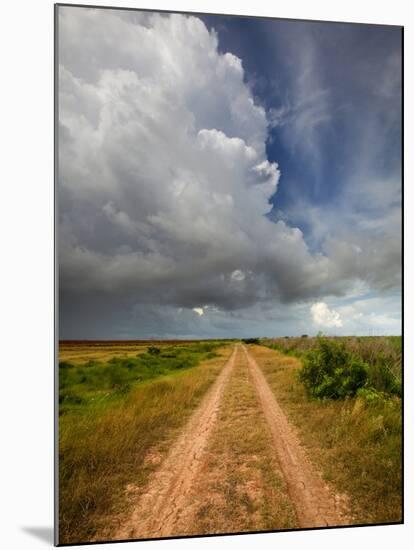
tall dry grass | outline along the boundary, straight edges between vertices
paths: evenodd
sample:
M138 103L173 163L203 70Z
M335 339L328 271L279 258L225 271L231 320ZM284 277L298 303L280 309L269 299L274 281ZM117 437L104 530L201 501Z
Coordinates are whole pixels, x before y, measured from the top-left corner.
M309 398L298 376L302 364L297 358L284 355L277 351L256 346L251 350L263 371L279 402L297 429L310 457L327 481L331 482L338 491L350 496L350 510L355 524L400 522L402 517L402 408L401 399L395 396L368 402L360 397L341 400L317 400Z
M59 541L65 544L92 540L105 525L106 519L126 506L125 487L131 483L139 487L145 484L154 465L144 459L152 449L156 448L159 453L164 453L168 445L163 445L185 421L217 376L230 352L228 348L219 352L219 357L205 361L198 367L143 383L132 389L121 402L110 403L105 407L88 408L87 414L76 410L60 417L59 436L59 506L60 510Z

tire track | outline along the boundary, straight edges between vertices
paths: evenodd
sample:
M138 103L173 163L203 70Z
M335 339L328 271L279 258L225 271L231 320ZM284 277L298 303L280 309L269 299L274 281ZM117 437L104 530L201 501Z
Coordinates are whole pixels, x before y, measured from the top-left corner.
M239 346L235 346L231 356L211 388L189 420L177 440L172 446L160 467L154 474L148 485L145 493L140 497L127 521L122 524L115 534L114 540L124 540L130 538L150 538L171 536L181 534L176 532L176 527L190 495L190 491L199 471L209 437L216 422L221 400L222 394L234 365Z
M274 451L272 437L269 431L248 367L248 363L244 353L239 353L222 398L217 422L211 435L203 457L202 465L192 486L190 498L177 526L181 533L189 536L200 535L262 531L273 529L285 529L297 527L295 511L290 499L277 456Z
M295 508L299 524L301 528L310 527L349 525L350 521L340 510L340 499L332 493L309 461L294 428L289 422L276 399L257 363L244 346L242 346L248 362L251 376L259 397L265 417L270 428L274 445L287 485L290 497Z

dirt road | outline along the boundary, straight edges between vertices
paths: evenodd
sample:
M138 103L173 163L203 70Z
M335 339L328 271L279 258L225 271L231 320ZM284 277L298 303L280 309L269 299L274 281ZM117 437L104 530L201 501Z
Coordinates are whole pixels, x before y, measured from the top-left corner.
M231 356L216 380L150 480L144 494L140 494L132 504L132 513L121 521L119 527L111 538L118 540L132 538L149 538L206 533L270 530L297 527L316 527L349 523L339 506L339 500L326 485L307 457L294 428L285 416L258 365L245 346L236 345Z

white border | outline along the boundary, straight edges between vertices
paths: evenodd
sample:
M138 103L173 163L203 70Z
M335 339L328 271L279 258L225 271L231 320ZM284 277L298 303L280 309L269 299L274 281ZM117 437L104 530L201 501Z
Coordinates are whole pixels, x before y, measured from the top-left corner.
M53 467L53 234L53 2L49 0L10 1L2 5L0 37L1 67L1 203L1 333L2 339L0 397L2 427L0 480L1 520L0 545L6 549L35 549L51 545L26 530L43 532L52 526L53 511L52 473ZM414 418L413 401L410 397L413 388L412 363L412 296L409 284L413 274L411 254L406 250L405 327L406 344L406 524L402 526L363 528L332 531L319 531L136 543L118 548L182 549L221 548L228 550L248 548L255 544L269 549L276 545L281 550L294 546L317 550L367 546L388 549L397 546L405 548L410 535L414 540L412 463L414 435L409 420ZM167 9L328 20L337 20L405 25L405 56L406 182L414 181L412 163L407 151L414 151L412 130L413 110L409 98L413 98L413 20L409 12L409 3L402 0L367 2L352 0L341 2L295 0L274 4L261 0L232 2L228 0L158 0L153 2L101 0L100 5ZM406 214L406 244L411 242L412 222ZM413 204L413 189L406 185L405 206Z

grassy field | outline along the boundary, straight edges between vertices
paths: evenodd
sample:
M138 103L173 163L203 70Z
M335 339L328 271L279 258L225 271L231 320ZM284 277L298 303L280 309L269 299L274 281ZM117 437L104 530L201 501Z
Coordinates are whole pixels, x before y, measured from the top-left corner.
M108 359L102 359L107 357L107 351L93 359L89 359L85 362L72 362L63 360L59 361L59 393L60 415L78 408L84 411L91 406L95 408L100 404L106 406L109 401L116 401L120 399L139 383L193 367L201 360L215 357L215 351L220 344L216 342L199 343L150 345L141 345L138 354L118 354L112 345L112 356ZM126 349L122 343L121 350Z
M369 393L343 399L316 399L311 397L300 379L299 373L303 367L302 360L278 351L261 346L250 346L251 351L256 358L279 402L297 429L310 457L325 479L350 497L351 512L357 523L400 522L402 514L402 471L401 467L402 439L402 410L401 399L395 394L378 394L372 399ZM311 339L304 339L303 347L299 349L299 355L304 359L305 353L317 344ZM384 346L384 341L377 343L372 341L363 342L371 347Z
M72 543L110 538L116 523L127 517L131 502L127 491L145 492L150 475L158 467L188 418L221 371L234 346L231 341L132 342L64 342L61 347L59 372L59 469L60 543ZM399 522L401 518L402 481L401 458L402 434L401 373L401 337L344 338L288 338L252 340L247 344L290 422L297 428L301 441L315 467L337 492L348 496L350 513L354 524ZM210 442L203 473L195 483L200 489L191 502L197 508L196 523L188 528L192 534L235 530L295 527L296 520L276 456L272 449L266 425L243 356L240 352L222 401L216 427Z
M116 357L123 358L134 357L138 354L145 352L149 346L164 347L167 345L172 345L178 348L195 342L182 340L160 341L152 340L148 341L142 340L133 340L113 341L109 340L107 341L61 341L59 347L59 360L62 362L69 362L75 364L83 364L91 360L96 361L104 362Z
M230 353L230 349L222 342L194 342L168 344L141 344L125 356L125 345L100 348L94 345L90 351L83 342L81 351L71 350L73 362L68 361L67 349L63 346L60 368L59 469L60 529L60 542L67 543L92 539L102 526L102 522L115 507L118 512L124 505L124 491L129 482L143 486L155 465L144 460L152 448L162 454L168 446L167 439L180 427L216 377Z

